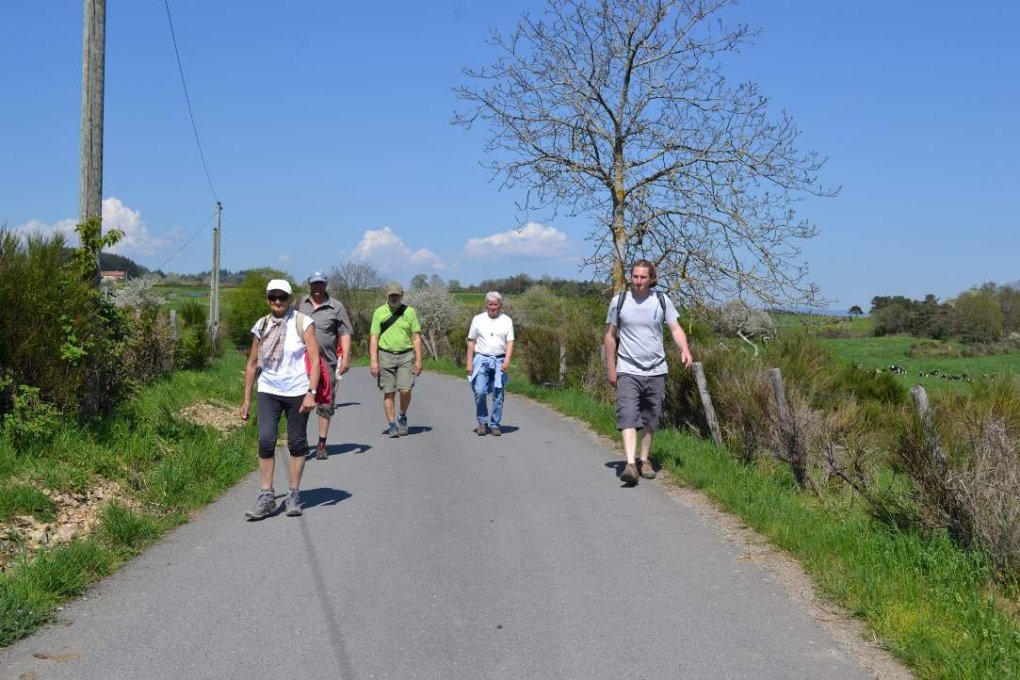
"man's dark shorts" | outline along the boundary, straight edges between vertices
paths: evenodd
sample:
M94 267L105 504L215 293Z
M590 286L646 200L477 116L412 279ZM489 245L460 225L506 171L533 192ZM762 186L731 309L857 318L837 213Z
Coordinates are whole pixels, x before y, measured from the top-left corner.
M662 413L665 396L665 375L649 376L640 376L629 374L617 374L617 396L616 409L618 430L631 428L640 429L647 427L653 432L657 429Z

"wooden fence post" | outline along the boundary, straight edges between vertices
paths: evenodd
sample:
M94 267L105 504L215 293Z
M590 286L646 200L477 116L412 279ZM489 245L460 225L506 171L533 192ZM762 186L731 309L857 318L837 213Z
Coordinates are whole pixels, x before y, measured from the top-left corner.
M704 410L707 423L714 443L718 446L722 446L722 438L718 422L707 386L702 363L700 362L693 362L692 369L700 397Z
M934 461L940 475L944 475L947 465L945 454L940 445L937 432L934 425L933 414L930 407L925 389L919 384L910 389L910 395L920 420L925 439L926 449Z
M805 488L807 483L806 468L806 455L796 423L786 398L782 376L779 368L773 368L769 370L769 375L776 398L781 427L787 441L787 452L793 473L798 484L801 488Z
M176 314L176 310L172 309L169 312L169 322L171 333L172 339L176 342L178 338L178 334Z

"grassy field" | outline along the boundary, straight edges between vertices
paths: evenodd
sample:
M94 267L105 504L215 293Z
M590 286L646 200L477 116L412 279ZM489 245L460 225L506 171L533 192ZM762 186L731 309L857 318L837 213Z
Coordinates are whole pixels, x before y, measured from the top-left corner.
M900 336L887 336L838 339L821 339L823 343L834 351L838 357L850 363L873 369L888 370L890 366L898 366L906 372L897 376L906 386L922 384L926 390L939 390L951 386L965 385L965 382L956 382L937 377L921 377L920 373L929 373L936 370L943 374L960 376L966 375L972 379L998 373L1020 374L1020 352L980 357L911 357L906 354L911 346L921 343L923 339Z
M908 356L908 350L923 343L930 345L936 344L928 339L904 336L873 337L873 321L868 317L773 314L773 318L780 332L803 330L812 332L843 361L870 369L888 371L891 366L898 366L905 372L897 375L898 380L908 387L921 383L927 391L950 389L965 389L967 384L964 380L957 381L920 374L936 371L944 375L965 376L971 379L1002 373L1020 374L1020 351L980 357L948 356ZM939 345L956 353L966 351L967 345L957 342ZM828 333L847 337L824 337Z
M153 288L159 295L165 298L166 302L165 308L179 311L185 302L197 302L208 310L210 298L210 289L206 286L189 286L167 285L158 285Z
M773 313L771 316L778 330L805 329L809 328L814 332L830 332L835 331L855 335L870 335L873 328L873 323L870 317L846 315L800 315L788 313Z

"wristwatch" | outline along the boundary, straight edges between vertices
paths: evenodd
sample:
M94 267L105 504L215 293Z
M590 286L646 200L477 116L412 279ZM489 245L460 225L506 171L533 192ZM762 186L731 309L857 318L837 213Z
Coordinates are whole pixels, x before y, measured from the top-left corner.
M312 388L309 388L308 390L308 394L315 395L316 395L316 389Z

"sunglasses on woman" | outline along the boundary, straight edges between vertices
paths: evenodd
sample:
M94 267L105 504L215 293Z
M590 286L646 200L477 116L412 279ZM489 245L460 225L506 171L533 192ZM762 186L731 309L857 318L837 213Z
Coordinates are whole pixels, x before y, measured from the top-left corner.
M279 302L286 301L290 298L289 294L283 293L267 293L267 299L271 302Z

